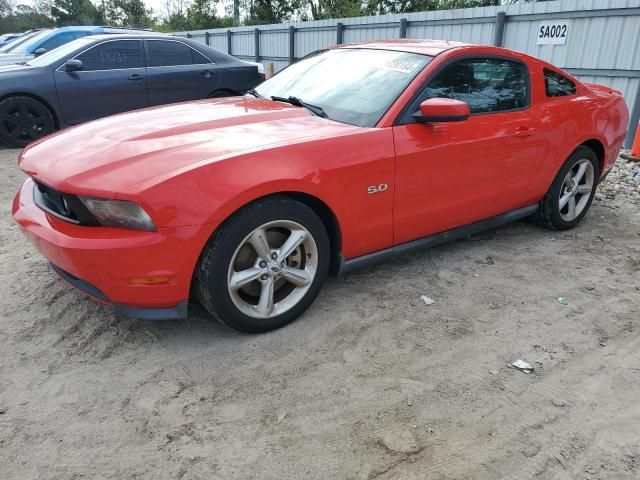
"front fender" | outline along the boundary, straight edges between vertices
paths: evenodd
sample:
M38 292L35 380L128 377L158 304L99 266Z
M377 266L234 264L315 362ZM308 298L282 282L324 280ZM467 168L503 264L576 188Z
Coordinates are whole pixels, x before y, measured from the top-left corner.
M297 192L317 198L331 209L340 226L343 237L343 252L347 258L364 254L390 246L393 240L394 149L391 129L363 129L351 135L265 149L207 163L197 164L172 175L167 175L160 182L149 185L145 182L132 187L129 192L119 192L116 198L136 201L148 211L158 227L175 227L191 225L206 225L211 232L223 221L244 205L264 196L285 192ZM388 189L377 195L368 194L368 186L388 183Z
M328 197L319 185L307 181L292 179L287 180L276 180L257 185L247 190L243 191L229 199L212 214L206 223L214 226L214 229L235 212L244 206L261 198L272 195L292 193L308 195L315 198L325 204L334 213L336 206L332 204L332 199Z

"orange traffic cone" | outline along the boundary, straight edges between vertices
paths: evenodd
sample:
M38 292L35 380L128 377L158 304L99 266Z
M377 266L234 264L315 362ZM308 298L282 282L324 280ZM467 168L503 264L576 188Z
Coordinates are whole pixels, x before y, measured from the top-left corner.
M620 156L623 158L631 161L640 162L640 125L639 123L631 150L629 154L621 154Z

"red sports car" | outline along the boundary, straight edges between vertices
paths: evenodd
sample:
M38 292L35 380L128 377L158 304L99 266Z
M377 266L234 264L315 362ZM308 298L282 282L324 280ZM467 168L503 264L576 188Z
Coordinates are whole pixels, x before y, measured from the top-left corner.
M620 93L602 86L584 84L546 62L505 49L449 42L400 40L349 45L316 52L278 73L246 96L169 105L110 117L59 132L24 149L18 163L29 176L13 202L14 218L60 276L90 296L113 305L117 312L140 318L185 318L189 298L197 298L216 319L240 331L261 332L281 327L301 315L317 295L328 272L338 274L418 248L457 238L524 216L543 226L560 230L574 227L587 213L597 184L614 164L628 125L628 112Z

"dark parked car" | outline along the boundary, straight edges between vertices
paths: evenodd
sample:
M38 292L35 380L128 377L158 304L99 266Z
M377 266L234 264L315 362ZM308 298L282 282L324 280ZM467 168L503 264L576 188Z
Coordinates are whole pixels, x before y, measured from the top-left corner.
M35 57L42 55L76 39L92 35L115 33L124 34L145 34L154 33L147 30L139 29L128 29L116 27L86 26L67 26L54 29L44 29L39 31L34 35L30 36L24 41L18 42L0 50L0 65L7 65L27 62Z
M262 81L256 66L249 65L221 52L194 41L162 35L135 35L116 34L84 37L69 43L21 65L0 66L0 139L11 146L21 147L53 131L90 120L126 111L157 105L191 100L242 94Z

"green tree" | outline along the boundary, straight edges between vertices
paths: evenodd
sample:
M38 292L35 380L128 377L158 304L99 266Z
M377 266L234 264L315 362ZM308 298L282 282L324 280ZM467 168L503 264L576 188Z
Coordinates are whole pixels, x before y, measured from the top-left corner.
M401 13L425 11L442 10L465 8L500 5L502 0L368 0L363 9L364 15L369 15L393 13Z
M186 17L188 5L187 0L165 0L164 5L164 12L161 20L156 23L156 29L163 32L180 31L190 30L190 25Z
M48 15L37 9L36 5L33 7L21 4L16 5L14 1L0 0L0 33L9 33L25 31L36 28L53 26L53 22Z
M51 9L53 5L53 0L34 0L32 3L34 11L38 14L46 16L51 18Z
M48 27L53 26L53 21L47 16L36 11L33 7L25 5L17 5L11 18L12 27L12 31L17 32L25 31L36 28Z
M100 13L94 4L89 0L54 0L51 9L51 16L57 26L73 25L89 25L102 23L103 19Z
M14 5L8 0L0 0L0 17L5 18L9 16L13 13L13 9Z
M249 25L279 23L289 21L294 15L300 11L304 4L301 0L248 0L246 7L248 13L245 19L245 24Z
M193 3L187 8L186 18L192 30L195 30L211 28L228 27L233 25L233 19L228 17L218 17L216 14L216 2L213 0L193 0Z
M152 11L146 8L143 0L108 0L102 8L104 9L103 13L105 21L109 26L134 27L147 27L153 24L151 16Z
M311 11L311 18L314 20L333 18L340 18L357 16L366 14L364 12L362 1L358 0L309 0L309 7Z

